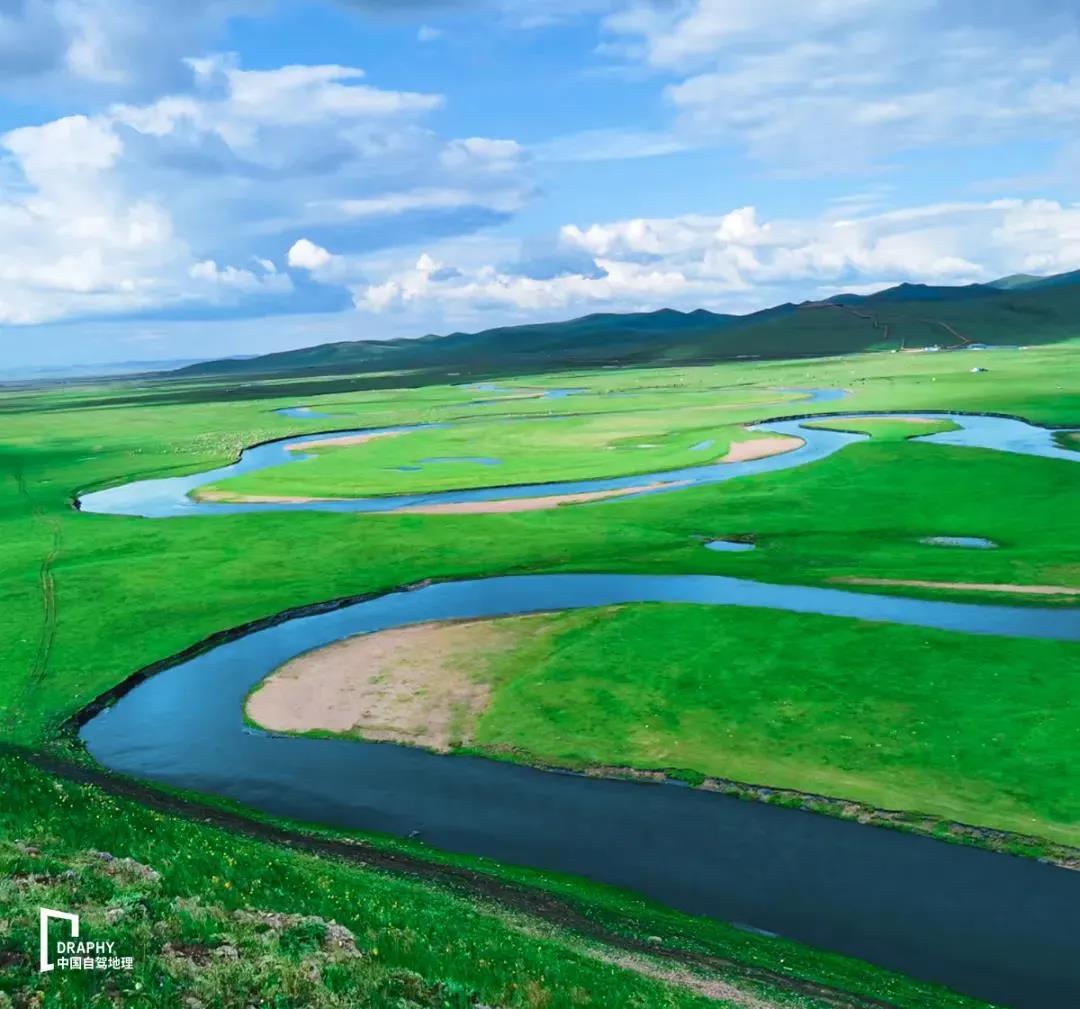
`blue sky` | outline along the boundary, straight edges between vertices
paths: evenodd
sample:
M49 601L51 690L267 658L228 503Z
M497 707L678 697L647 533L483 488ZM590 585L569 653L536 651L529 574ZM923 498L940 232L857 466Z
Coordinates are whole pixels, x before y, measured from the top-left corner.
M386 338L665 306L739 312L846 290L868 291L903 280L959 284L1016 272L1052 273L1080 267L1080 21L1075 0L907 0L397 0L156 0L0 0L0 345L5 366L186 358L253 353L331 340Z

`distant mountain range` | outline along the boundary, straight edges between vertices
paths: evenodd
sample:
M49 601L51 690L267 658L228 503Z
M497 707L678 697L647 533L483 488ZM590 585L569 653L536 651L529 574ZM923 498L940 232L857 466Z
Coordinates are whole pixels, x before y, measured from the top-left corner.
M416 371L456 375L512 373L580 367L706 363L726 360L813 357L872 350L915 350L929 347L960 348L974 344L1028 346L1080 337L1080 271L1048 277L1014 275L989 283L949 287L905 283L870 295L843 294L819 302L788 303L743 316L667 309L646 313L594 314L567 321L497 328L478 332L385 341L363 340L333 343L249 358L202 362L169 373L172 378L241 378Z

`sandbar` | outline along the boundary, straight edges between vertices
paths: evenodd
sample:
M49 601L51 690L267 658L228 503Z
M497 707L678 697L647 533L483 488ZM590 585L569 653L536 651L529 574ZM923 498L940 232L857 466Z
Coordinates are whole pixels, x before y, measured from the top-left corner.
M731 445L728 451L719 461L725 463L745 462L765 458L795 450L805 445L805 441L800 437L782 435L736 442Z
M922 588L1038 595L1057 595L1080 596L1080 587L1044 585L1025 585L1004 583L949 582L924 580L879 578L850 576L833 578L831 581L849 584L885 586L898 586Z
M453 623L425 623L350 637L293 659L271 674L248 698L245 710L250 720L267 729L285 732L322 731L357 735L365 739L405 742L443 752L468 741L479 717L489 702L489 686L474 676L484 657L513 646L519 638L510 630L490 621L465 621Z

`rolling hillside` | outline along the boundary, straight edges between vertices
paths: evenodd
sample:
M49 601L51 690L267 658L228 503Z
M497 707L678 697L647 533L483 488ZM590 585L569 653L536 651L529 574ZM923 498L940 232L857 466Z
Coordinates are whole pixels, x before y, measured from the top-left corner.
M1042 344L1080 337L1080 272L1045 278L1016 275L990 284L949 287L903 284L868 296L840 295L825 301L785 304L744 316L716 314L702 309L686 313L668 309L647 313L589 315L573 320L390 341L361 340L335 343L251 358L205 362L170 373L179 378L252 378L277 375L315 375L393 371L521 372L545 368L638 364L695 363L746 358L812 357L877 349L909 350L937 346Z

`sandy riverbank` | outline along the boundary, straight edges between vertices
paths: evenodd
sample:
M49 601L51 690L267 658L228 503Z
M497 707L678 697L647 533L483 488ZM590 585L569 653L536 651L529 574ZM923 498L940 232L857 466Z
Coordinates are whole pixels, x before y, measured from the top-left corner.
M778 435L732 443L726 454L717 461L725 463L745 462L781 454L797 449L805 445L805 441L799 437L783 435Z
M1080 596L1080 587L1075 587L1044 585L1026 585L1001 583L949 582L926 580L900 579L849 576L832 578L831 581L847 584L874 586L895 586L968 591L1006 593L1036 595L1057 595Z
M247 716L266 729L288 732L324 731L358 735L366 739L405 742L439 751L448 751L452 744L467 742L489 699L489 686L474 677L486 657L513 646L517 639L509 630L489 621L468 621L457 623L427 623L352 637L293 659L272 674L247 698Z
M333 438L314 439L285 446L290 451L308 451L329 446L346 446L363 444L376 439L398 436L405 432L398 430L376 431Z
M484 514L522 512L548 509L563 505L587 502L663 489L669 489L688 485L686 481L665 483L659 482L633 487L524 498L510 498L486 501L465 501L413 506L397 509L398 513L435 514Z

